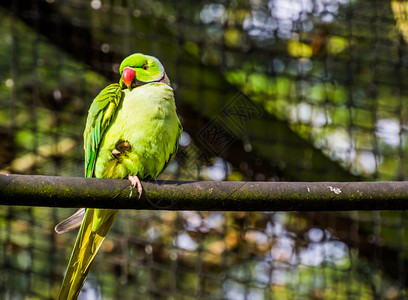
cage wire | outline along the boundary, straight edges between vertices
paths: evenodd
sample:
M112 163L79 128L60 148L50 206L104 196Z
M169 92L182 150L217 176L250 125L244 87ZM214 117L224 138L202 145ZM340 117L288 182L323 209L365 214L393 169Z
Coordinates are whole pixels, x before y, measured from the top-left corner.
M38 0L29 2L5 0L0 3L0 168L3 173L83 176L82 135L88 108L98 92L108 84L119 80L118 67L122 59L131 53L140 52L156 56L161 60L171 81L184 131L177 156L160 178L186 180L338 181L407 179L407 54L407 1L330 0L208 1L78 1ZM121 211L91 269L79 299L405 299L407 294L407 213L402 211L332 212L175 212L163 211ZM0 207L0 299L55 299L77 232L58 235L53 231L54 225L73 211L67 209Z

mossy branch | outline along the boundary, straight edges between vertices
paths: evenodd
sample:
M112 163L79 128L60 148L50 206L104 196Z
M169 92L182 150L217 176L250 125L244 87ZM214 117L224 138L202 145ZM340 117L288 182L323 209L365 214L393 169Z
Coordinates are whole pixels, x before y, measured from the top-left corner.
M61 177L0 174L0 205L7 205L61 207L84 207L103 208L165 210L260 211L296 211L379 210L404 210L408 208L408 182L226 182L204 181L146 181L142 183L144 191L142 196L139 200L137 191L131 187L129 180Z

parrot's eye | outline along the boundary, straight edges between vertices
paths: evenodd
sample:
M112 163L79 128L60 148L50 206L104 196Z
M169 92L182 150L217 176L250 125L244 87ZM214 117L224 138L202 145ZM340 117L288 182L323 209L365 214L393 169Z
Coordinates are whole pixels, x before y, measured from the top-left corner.
M148 70L149 69L148 65L144 65L142 68L145 70Z

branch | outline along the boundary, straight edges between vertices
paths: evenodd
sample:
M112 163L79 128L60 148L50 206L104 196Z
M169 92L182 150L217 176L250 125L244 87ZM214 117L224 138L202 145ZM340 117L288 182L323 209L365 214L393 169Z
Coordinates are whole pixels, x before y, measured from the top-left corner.
M139 200L137 190L131 188L128 180L42 176L0 174L0 205L11 205L61 207L83 207L129 209L202 210L233 211L302 211L377 210L404 210L408 208L408 182L271 182L242 182L190 181L143 181L144 193Z

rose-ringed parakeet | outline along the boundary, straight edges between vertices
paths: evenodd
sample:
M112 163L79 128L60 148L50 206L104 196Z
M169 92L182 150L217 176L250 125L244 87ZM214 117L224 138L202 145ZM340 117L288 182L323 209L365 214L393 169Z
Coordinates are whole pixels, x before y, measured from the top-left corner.
M133 187L137 187L140 196L142 192L142 187L139 179L155 178L161 173L177 152L179 138L182 128L177 115L173 91L168 78L162 65L158 59L154 57L137 53L125 58L121 64L119 69L121 77L118 84L112 84L103 89L93 102L89 110L84 136L85 160L85 169L86 177L109 178L129 178ZM56 226L56 231L61 233L77 227L79 222L83 219L61 288L58 299L77 299L86 278L92 262L98 250L117 216L118 210L110 209L94 209L89 208L80 210L70 218Z

